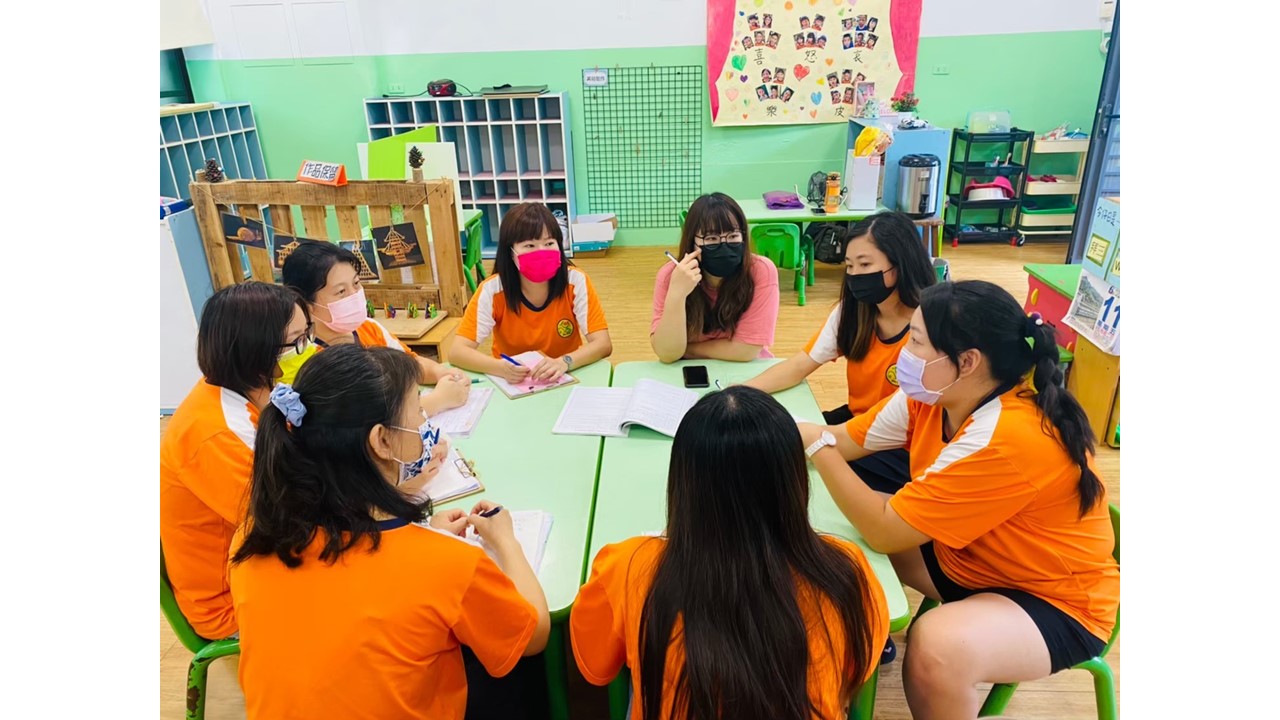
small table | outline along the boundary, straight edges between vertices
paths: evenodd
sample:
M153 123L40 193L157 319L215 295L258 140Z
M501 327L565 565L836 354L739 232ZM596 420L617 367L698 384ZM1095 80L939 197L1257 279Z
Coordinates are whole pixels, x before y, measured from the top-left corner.
M750 199L733 198L743 210L748 223L767 222L791 222L796 223L819 222L844 222L860 220L876 213L889 210L885 206L879 205L873 210L850 210L841 205L836 213L826 214L816 214L808 208L774 210L767 208L763 199L759 196Z
M585 556L590 529L593 499L596 489L601 437L552 434L552 429L571 390L566 387L511 400L482 375L470 373L481 380L473 388L494 388L492 399L470 437L455 440L461 453L474 463L485 492L438 505L442 508L470 509L480 498L489 498L513 510L543 510L553 515L553 523L538 577L546 596L553 623L545 654L552 718L567 718L566 638L569 612L586 571ZM582 386L608 387L613 368L606 359L572 372Z

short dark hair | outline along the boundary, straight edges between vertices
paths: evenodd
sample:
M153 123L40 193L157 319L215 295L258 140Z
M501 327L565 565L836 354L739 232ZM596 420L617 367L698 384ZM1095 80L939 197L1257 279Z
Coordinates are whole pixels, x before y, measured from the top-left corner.
M300 370L293 387L307 411L299 425L291 426L278 408L269 403L258 419L245 539L231 560L237 564L257 555L275 556L289 568L301 565L303 552L318 537L325 543L318 559L331 564L367 537L376 552L381 537L372 510L419 523L431 512L430 500L415 500L390 484L380 472L367 442L374 425L396 425L410 391L416 388L420 370L412 356L397 349L346 344L333 347L307 361Z
M508 309L515 313L520 312L523 299L518 266L515 260L513 248L515 244L541 238L544 230L557 241L558 248L563 255L565 241L559 223L547 206L540 203L524 202L506 212L500 224L498 245L495 259L494 272L499 276ZM562 295L568 285L568 267L569 263L566 258L549 282L548 303Z
M308 302L314 302L317 292L327 284L328 273L336 263L343 262L350 264L358 272L360 268L359 260L352 252L333 243L322 241L309 241L301 243L286 259L281 269L282 283L294 289Z
M294 290L266 282L249 281L224 288L216 293L206 302L201 315L197 345L197 363L207 382L243 395L252 390L271 387L285 332L293 316L294 308L301 308L309 324L311 320L307 305Z

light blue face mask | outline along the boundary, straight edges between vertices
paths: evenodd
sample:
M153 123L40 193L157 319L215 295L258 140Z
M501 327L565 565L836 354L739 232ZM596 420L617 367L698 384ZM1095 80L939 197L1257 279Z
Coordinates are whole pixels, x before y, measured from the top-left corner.
M897 362L897 379L900 387L909 398L928 405L935 405L946 390L960 380L959 376L951 383L938 390L930 390L923 385L923 374L928 365L947 359L946 356L927 362L916 356L904 347L900 352Z

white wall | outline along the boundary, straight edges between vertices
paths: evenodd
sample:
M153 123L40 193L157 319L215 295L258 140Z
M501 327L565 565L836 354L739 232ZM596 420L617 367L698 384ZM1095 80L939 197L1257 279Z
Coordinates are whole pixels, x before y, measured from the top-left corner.
M215 45L188 50L189 59L259 59L328 56L695 46L705 44L705 0L203 0L216 37ZM921 31L923 37L1100 29L1100 0L923 0Z

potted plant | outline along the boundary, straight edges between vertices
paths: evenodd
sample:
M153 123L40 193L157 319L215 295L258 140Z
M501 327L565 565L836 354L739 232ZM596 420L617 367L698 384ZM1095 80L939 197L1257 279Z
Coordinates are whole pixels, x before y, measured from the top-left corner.
M891 99L891 105L894 111L898 113L899 120L914 118L916 108L919 101L913 92L906 92L895 95Z
M424 163L424 158L422 153L416 146L412 146L409 151L408 160L411 170L412 182L424 182L422 167Z

